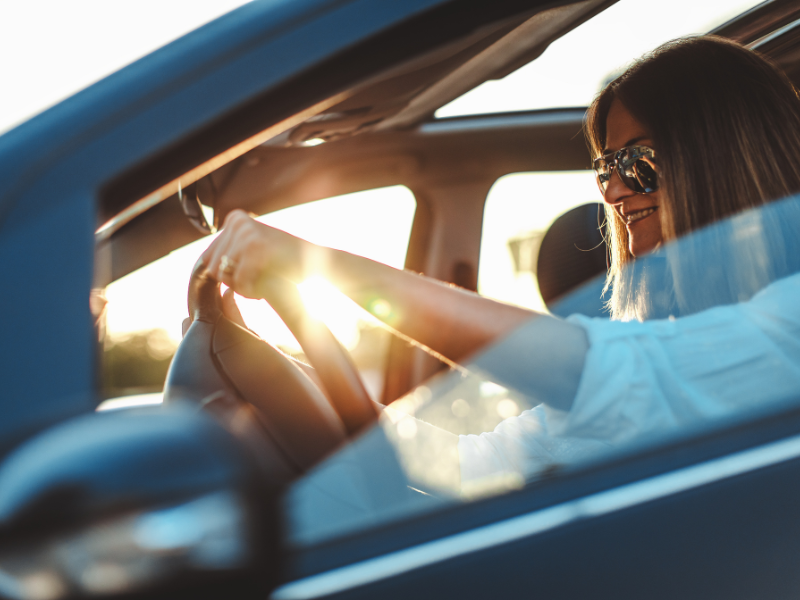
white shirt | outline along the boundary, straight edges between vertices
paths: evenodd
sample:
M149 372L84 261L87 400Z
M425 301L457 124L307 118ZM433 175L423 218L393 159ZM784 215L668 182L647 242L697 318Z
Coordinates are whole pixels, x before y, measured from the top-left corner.
M459 436L458 447L462 484L505 473L527 478L548 466L592 458L629 443L653 439L681 428L686 428L778 402L800 398L800 273L771 283L747 302L718 307L679 319L624 322L573 315L568 320L584 328L590 344L575 401L569 412L552 409L543 404L500 423L491 433Z

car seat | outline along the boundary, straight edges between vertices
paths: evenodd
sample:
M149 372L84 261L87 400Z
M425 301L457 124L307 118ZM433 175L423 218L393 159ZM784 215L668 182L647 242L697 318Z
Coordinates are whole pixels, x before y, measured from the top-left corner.
M607 246L605 240L603 203L591 202L574 208L558 217L549 228L541 242L537 262L537 274L540 293L549 311L558 316L564 317L577 313L593 317L609 315L602 298L602 290L607 269Z

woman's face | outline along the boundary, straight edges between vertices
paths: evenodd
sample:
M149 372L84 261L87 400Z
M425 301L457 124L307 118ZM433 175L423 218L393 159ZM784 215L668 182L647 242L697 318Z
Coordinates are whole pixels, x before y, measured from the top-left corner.
M635 193L623 183L618 174L613 173L608 183L605 194L605 202L612 206L619 219L625 224L628 235L630 252L635 258L658 248L663 239L659 209L661 202L661 190L645 194ZM615 99L612 103L606 121L606 147L603 151L604 155L632 145L643 145L657 150L644 127L633 117L619 100Z

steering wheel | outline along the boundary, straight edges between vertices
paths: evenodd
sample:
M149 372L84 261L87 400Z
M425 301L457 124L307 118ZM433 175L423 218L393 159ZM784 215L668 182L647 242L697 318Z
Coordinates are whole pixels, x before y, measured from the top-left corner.
M192 322L176 352L167 375L164 392L164 403L194 402L217 415L255 450L262 465L278 483L287 481L306 471L343 442L376 420L378 413L367 392L349 355L323 323L313 318L305 311L296 286L287 280L274 277L268 281L266 298L298 340L322 383L322 391L295 362L248 330L227 319L223 314L219 284L199 262L193 270L189 283L188 304Z

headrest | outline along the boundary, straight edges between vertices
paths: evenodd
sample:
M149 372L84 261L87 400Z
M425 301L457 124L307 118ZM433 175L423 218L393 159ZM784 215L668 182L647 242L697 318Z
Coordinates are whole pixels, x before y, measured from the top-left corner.
M537 263L537 274L540 293L549 310L559 316L567 316L576 312L592 316L607 316L600 294L602 289L602 277L595 282L591 290L580 294L580 303L567 296L597 276L605 276L607 268L607 248L603 233L605 217L602 203L593 202L573 208L556 219L546 233L541 243Z

